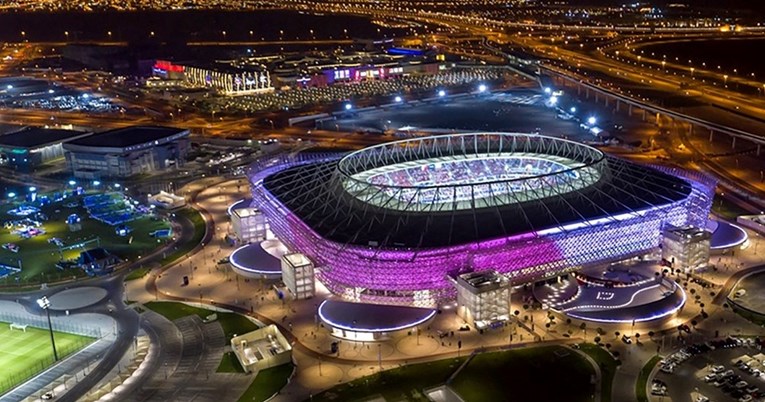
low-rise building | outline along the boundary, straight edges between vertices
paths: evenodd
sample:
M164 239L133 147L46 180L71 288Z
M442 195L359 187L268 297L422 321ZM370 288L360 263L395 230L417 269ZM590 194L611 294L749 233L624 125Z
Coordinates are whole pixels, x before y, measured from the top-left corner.
M458 275L453 281L457 289L458 296L457 301L458 305L457 314L469 324L481 329L501 324L508 320L510 316L510 285L508 279L496 271L481 271Z
M260 370L281 365L290 363L292 360L292 348L290 344L284 336L274 324L270 325L242 335L236 336L231 339L231 346L239 362L246 372L251 372L256 374Z
M190 146L189 130L170 127L142 126L134 126L99 133L64 143L64 148L67 162L75 177L84 179L123 178L138 174L147 174L182 165L185 161Z
M20 171L29 171L40 165L64 157L63 143L87 137L93 133L88 132L60 129L54 129L38 127L26 127L20 130L0 135L0 165L4 165Z
M669 225L664 229L662 243L662 259L674 269L678 269L684 272L689 273L699 269L705 268L709 265L711 238L711 233L703 229L694 227L677 227Z
M299 253L284 254L281 259L282 276L282 280L285 285L294 298L298 300L312 298L315 294L315 285L314 266L313 262L304 255Z

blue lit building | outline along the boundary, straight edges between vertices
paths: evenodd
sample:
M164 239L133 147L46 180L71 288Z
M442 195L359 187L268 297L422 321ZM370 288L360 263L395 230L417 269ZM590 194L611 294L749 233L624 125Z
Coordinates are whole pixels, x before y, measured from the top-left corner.
M59 158L63 158L64 154L63 143L87 137L92 134L89 132L59 129L52 129L36 127L27 127L20 130L0 136L0 165L7 166L20 171L29 171L40 165Z

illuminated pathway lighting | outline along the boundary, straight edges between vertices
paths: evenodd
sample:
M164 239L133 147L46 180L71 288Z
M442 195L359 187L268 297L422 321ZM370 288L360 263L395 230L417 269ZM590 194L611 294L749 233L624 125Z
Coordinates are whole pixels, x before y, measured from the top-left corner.
M571 113L575 113L577 109L575 108L577 107L571 107L570 110Z
M398 103L402 102L402 97L400 96L396 96L394 100L395 100L396 103Z
M551 94L552 90L550 87L546 87L545 86L544 91L546 94Z
M352 105L350 104L345 104L345 110L350 110L352 109Z
M597 123L597 119L593 116L592 116L588 118L587 122L591 125L595 125Z
M478 89L479 92L485 92L487 90L487 86L485 84L481 84Z
M438 95L440 97L444 97L446 94L447 93L443 90L439 90Z

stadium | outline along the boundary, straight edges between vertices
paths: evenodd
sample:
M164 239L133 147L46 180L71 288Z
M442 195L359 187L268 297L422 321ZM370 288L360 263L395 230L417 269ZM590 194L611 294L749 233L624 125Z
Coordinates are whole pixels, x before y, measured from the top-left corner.
M612 262L643 255L658 248L664 224L704 227L711 206L714 184L703 178L642 166L608 155L592 147L564 139L519 133L467 133L404 140L377 145L343 155L317 154L296 154L263 160L250 168L254 206L266 214L272 232L290 249L308 255L317 264L317 278L332 292L348 300L428 306L454 299L456 292L448 277L464 272L492 269L506 275L514 285L558 276L590 264Z

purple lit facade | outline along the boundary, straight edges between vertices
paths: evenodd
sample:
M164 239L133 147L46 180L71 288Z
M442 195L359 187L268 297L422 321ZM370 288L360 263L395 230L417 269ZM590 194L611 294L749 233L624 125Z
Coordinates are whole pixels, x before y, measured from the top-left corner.
M348 300L430 306L455 298L456 291L446 278L449 273L468 270L496 270L507 275L513 283L524 283L556 276L588 264L621 260L649 252L660 244L663 225L667 223L678 226L691 225L703 227L712 203L714 183L702 176L684 178L693 188L685 199L661 205L547 228L514 235L434 248L376 247L336 242L324 238L302 220L263 185L263 179L278 171L303 164L336 159L333 154L294 157L280 157L264 161L252 167L250 176L253 190L253 203L268 216L271 229L287 247L310 257L317 267L317 278L331 291Z

